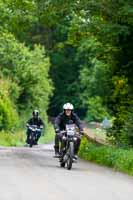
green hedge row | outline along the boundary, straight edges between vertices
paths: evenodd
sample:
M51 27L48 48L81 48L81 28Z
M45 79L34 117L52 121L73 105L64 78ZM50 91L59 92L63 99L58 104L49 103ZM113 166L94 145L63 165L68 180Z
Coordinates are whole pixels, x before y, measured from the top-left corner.
M120 148L107 146L101 145L96 144L89 141L85 138L83 138L82 142L80 147L79 156L84 159L87 160L98 163L98 164L103 165L114 168L114 169L119 171L124 172L130 175L133 175L133 149L122 149Z

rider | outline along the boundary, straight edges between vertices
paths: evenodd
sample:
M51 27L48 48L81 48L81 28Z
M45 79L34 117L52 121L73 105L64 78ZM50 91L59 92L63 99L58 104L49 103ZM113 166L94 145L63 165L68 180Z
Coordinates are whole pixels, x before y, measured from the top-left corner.
M29 137L31 133L31 131L29 127L33 125L36 125L38 129L41 129L39 130L38 130L36 140L34 144L37 145L38 143L38 141L41 135L41 132L44 127L44 123L40 117L39 116L39 111L38 110L34 110L32 113L32 118L30 118L27 122L26 127L27 125L27 133L26 131L27 136L26 143L29 144Z
M79 136L77 138L77 144L75 148L75 156L74 156L77 160L77 155L79 148L81 139L80 136L83 135L83 128L80 120L78 116L73 112L74 108L72 104L71 103L68 103L64 104L63 108L63 112L61 113L56 117L54 126L55 128L55 147L54 145L55 151L55 156L59 156L59 142L60 142L62 138L62 134L59 132L66 129L66 124L69 124L69 121L73 122L79 129Z

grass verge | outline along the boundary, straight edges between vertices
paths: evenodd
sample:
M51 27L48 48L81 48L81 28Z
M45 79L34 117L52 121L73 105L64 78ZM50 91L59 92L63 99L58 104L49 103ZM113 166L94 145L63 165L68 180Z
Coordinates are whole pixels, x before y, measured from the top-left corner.
M18 131L14 133L10 132L3 132L5 131L0 132L0 146L24 146L26 138L26 130L22 130L24 131ZM54 139L54 130L52 125L50 124L49 123L46 127L44 134L42 135L39 141L40 144L44 144L52 142Z
M115 147L100 145L90 142L87 138L83 138L80 148L79 155L82 158L86 160L94 162L98 164L103 165L110 167L111 167L116 170L119 171L126 173L130 175L133 175L133 149L123 149Z
M45 144L53 142L55 134L53 126L50 124L48 124L45 130L44 136L43 134L39 141L40 144Z
M23 146L25 143L25 135L24 131L19 131L15 133L7 132L2 131L1 133L0 131L0 146Z

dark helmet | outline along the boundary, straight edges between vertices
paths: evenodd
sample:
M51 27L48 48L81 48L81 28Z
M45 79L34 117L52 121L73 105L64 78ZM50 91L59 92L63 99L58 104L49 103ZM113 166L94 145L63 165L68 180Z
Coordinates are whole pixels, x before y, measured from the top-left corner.
M32 112L33 116L34 117L38 117L39 115L39 111L37 110L35 110Z

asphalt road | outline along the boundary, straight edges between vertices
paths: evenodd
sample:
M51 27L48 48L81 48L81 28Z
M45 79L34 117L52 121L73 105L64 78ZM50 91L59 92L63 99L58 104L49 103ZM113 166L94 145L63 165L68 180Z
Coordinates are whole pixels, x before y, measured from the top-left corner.
M53 158L53 150L52 145L43 145L36 147L32 148L0 148L0 200L133 200L133 178L104 167L100 167L91 163L79 160L78 163L73 165L73 168L70 172L66 169L59 167L58 159Z

